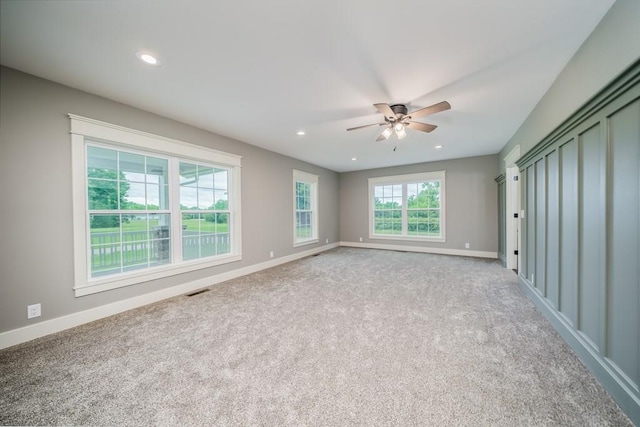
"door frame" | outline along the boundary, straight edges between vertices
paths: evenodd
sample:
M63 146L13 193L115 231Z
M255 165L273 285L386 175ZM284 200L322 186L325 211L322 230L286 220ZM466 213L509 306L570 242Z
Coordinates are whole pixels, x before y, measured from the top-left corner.
M521 254L520 241L520 180L519 168L515 163L520 157L520 145L516 145L504 159L505 165L506 189L505 202L505 230L506 246L505 250L506 268L520 271L520 258L517 254Z

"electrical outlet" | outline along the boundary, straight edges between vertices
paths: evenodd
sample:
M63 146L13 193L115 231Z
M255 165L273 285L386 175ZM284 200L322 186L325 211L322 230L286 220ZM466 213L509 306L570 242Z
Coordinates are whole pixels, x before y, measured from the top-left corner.
M40 303L36 304L27 306L27 318L29 319L42 316L41 315L41 304Z
M329 239L327 238L325 242L327 245L329 243Z
M468 249L470 248L470 243L466 242L468 243L465 243L465 248Z
M274 252L272 251L270 251L270 258L273 258L274 256Z
M362 242L363 240L362 236L361 238L360 236L359 241Z
M535 283L534 280L534 274L532 274L531 277L531 283L534 284Z

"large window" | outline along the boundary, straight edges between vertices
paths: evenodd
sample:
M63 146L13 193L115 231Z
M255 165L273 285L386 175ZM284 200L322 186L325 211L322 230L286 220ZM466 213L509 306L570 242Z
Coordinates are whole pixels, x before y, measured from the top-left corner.
M75 294L80 296L241 259L239 195L240 163L239 157L193 145L71 115L74 209Z
M373 178L369 178L370 232L370 238L378 238L441 241L445 240L444 204L445 171L418 174Z
M87 166L86 170L89 229L90 277L96 277L115 274L170 263L172 254L164 248L170 247L170 212L168 202L168 159L113 149L87 141L86 150Z
M294 246L318 242L318 217L317 198L318 176L295 170L294 169L293 174L294 219Z

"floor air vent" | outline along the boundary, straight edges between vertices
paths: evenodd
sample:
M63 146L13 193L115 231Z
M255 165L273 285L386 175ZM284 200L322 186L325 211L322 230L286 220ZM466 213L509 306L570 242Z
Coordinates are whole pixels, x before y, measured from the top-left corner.
M206 288L208 289L204 289L188 294L185 295L188 297L192 297L209 291L210 289Z

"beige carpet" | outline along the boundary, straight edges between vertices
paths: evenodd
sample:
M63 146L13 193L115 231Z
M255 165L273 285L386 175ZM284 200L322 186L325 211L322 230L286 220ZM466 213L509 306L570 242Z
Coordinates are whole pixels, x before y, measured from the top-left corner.
M518 287L513 272L501 268L497 262L480 259L359 249L340 248L328 252L211 287L210 291L191 297L179 297L0 351L0 423L15 425L312 425L335 426L353 425L574 426L623 426L632 424Z

